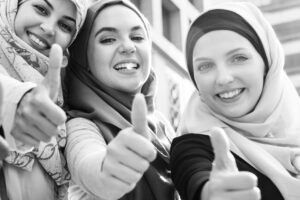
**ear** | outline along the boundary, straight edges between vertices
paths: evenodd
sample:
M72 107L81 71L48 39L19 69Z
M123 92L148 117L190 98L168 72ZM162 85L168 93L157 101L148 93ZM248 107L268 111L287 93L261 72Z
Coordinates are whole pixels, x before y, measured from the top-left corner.
M67 66L68 64L68 57L64 55L63 58L62 62L62 66L63 68Z

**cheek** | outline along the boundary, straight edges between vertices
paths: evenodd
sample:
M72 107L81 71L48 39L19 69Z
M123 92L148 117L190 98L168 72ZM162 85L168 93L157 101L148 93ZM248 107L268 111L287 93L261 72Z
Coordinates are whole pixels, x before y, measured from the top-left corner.
M55 43L59 44L62 48L64 50L71 44L72 36L71 34L61 33L61 32L57 34L55 39Z
M197 74L194 76L197 87L200 93L204 95L207 94L209 94L213 92L213 87L214 87L212 78L208 76L198 75Z

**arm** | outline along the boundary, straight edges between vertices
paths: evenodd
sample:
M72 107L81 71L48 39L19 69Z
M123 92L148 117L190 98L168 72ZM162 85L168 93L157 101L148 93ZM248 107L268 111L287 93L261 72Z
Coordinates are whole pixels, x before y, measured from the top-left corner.
M142 136L135 133L130 129L125 129L119 132L117 136L107 145L104 140L97 127L94 123L86 119L80 118L76 118L67 122L67 133L68 135L65 153L73 182L81 187L81 189L94 196L105 199L118 199L133 189L142 176L149 166L149 162L155 159L155 149L151 142ZM79 193L83 191L75 191Z
M53 136L59 134L59 126L65 122L66 117L64 111L52 101L57 99L58 92L60 85L60 70L62 59L62 49L56 44L51 47L49 66L48 71L41 83L36 86L35 84L27 82L20 82L6 75L2 72L0 79L4 85L5 94L4 95L4 117L3 124L5 135L9 134L7 138L10 144L10 133L14 138L26 144L32 146L38 146L40 141L49 142Z
M67 121L67 143L65 151L65 154L71 175L73 181L78 185L85 191L96 196L104 196L103 193L105 193L105 186L103 186L103 182L97 177L101 176L101 168L104 158L106 154L106 150L107 146L103 138L100 133L98 128L92 121L82 118L75 118Z
M189 184L181 186L181 191L185 196L189 195L188 191L192 191L193 196L189 196L185 199L200 199L204 200L219 199L228 200L233 199L256 200L260 199L260 191L257 187L257 179L255 175L249 172L242 172L238 171L235 160L229 149L229 141L223 129L219 128L216 128L210 131L210 139L212 143L213 153L214 153L213 164L211 158L209 164L211 169L209 173L209 179L205 182L203 181L200 185L195 182L195 177L201 180L201 174L203 172L199 162L205 160L206 156L198 153L205 149L205 146L197 145L190 139L194 136L194 140L199 140L195 143L202 144L196 134L192 134L185 145L188 151L190 145L193 146L193 150L189 152L188 156L181 160L185 165L188 161L190 165L197 165L201 168L192 168L187 165L186 166L188 173L181 179L185 180ZM206 139L206 147L211 146L211 145ZM179 169L173 173L178 176ZM174 177L174 182L179 182ZM176 155L174 155L174 160L176 160ZM182 137L189 137L187 135ZM181 156L178 153L177 156ZM194 145L190 144L194 143Z
M198 200L204 185L209 179L210 172L212 168L213 156L213 151L208 136L201 135L197 134L187 134L174 139L172 143L171 150L171 163L170 163L173 181L182 198L186 200Z
M25 94L37 85L28 82L24 83L19 81L13 78L6 75L0 73L0 84L2 85L3 91L3 99L2 112L3 120L3 127L6 140L8 141L11 147L15 147L16 145L16 141L15 140L10 134L13 127L15 115L17 108L18 104L24 95Z

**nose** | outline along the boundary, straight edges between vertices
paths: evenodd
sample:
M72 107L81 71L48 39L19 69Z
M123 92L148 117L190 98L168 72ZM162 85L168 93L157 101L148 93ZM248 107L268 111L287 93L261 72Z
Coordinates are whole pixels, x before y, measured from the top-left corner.
M216 82L218 85L224 85L232 83L234 80L233 72L228 68L223 66L224 67L219 67L217 71L217 75Z
M122 43L119 48L119 52L122 54L131 54L135 52L136 51L136 47L134 43L133 41L132 43L132 41L128 39L128 40L122 42Z
M54 29L54 25L52 25L49 23L42 23L40 26L40 27L46 35L53 36L55 33Z

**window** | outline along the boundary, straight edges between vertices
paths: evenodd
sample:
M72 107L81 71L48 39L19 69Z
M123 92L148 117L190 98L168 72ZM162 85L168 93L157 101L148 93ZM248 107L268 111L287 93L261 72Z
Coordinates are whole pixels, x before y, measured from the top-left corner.
M178 48L181 49L182 46L181 42L181 22L179 9L170 1L167 0L163 0L162 3L163 3L162 6L163 26L163 35Z

